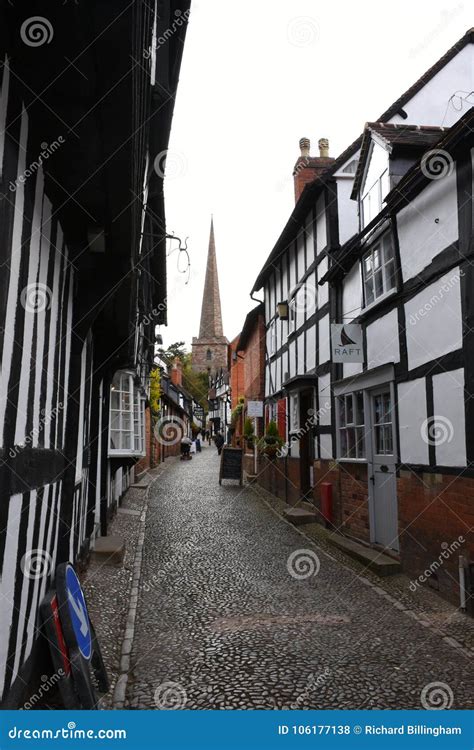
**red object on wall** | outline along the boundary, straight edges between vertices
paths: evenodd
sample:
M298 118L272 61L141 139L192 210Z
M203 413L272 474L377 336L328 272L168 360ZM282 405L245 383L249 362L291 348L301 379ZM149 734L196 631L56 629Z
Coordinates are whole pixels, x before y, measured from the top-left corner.
M277 422L278 430L280 437L284 440L286 440L286 398L284 398L277 401Z
M333 517L333 512L332 493L333 487L332 483L328 482L324 482L320 484L321 492L321 512L326 521L332 523Z

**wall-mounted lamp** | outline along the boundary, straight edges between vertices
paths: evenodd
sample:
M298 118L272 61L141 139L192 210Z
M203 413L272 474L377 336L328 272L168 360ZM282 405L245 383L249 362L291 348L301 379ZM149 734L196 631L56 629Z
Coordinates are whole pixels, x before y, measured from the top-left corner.
M284 301L286 302L281 302L277 303L276 310L278 316L280 320L288 320L289 318L289 309L288 302Z

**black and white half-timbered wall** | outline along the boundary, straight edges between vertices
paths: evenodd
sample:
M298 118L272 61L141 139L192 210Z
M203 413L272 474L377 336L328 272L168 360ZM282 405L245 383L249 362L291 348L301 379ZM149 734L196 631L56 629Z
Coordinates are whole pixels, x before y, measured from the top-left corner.
M185 2L91 2L48 6L47 17L38 17L36 2L2 4L0 19L0 183L0 634L0 702L3 707L21 707L44 669L48 651L40 637L38 608L60 562L84 560L96 537L107 533L107 519L133 477L133 464L144 451L144 407L148 394L148 372L153 361L155 325L166 322L165 227L163 193L163 172L189 4ZM172 28L165 45L156 44L162 33ZM183 14L183 23L175 29L176 14Z
M341 532L399 558L407 572L418 576L452 543L456 551L428 581L448 597L459 601L458 555L472 556L473 489L472 458L472 293L472 110L474 83L474 33L470 31L373 123L367 124L361 137L333 162L318 169L318 158L310 157L307 139L301 141L302 154L294 168L295 183L305 183L283 232L254 284L253 293L264 290L266 331L265 384L266 418L276 420L285 445L272 467L261 471L260 480L291 502L309 499L320 509L322 483L332 484L331 524ZM334 352L334 346L356 346L347 329L341 342L341 324L355 327L362 338L360 355L341 362Z

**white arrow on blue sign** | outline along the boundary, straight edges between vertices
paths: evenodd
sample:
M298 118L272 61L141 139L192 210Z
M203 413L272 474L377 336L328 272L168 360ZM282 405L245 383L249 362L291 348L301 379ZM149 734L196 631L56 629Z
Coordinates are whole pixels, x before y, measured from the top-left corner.
M87 660L91 659L92 647L92 640L90 624L85 600L80 583L72 566L68 564L65 579L70 616L72 625L77 642L78 647L83 657Z

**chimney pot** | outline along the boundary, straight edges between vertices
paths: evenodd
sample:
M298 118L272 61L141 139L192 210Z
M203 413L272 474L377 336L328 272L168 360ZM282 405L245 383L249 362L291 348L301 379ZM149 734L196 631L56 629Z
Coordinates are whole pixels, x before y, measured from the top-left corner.
M324 157L325 158L329 157L329 142L327 138L322 138L318 140L318 145L320 153L320 157Z
M302 158L303 157L309 157L310 153L310 140L307 138L301 138L299 142L300 149Z

